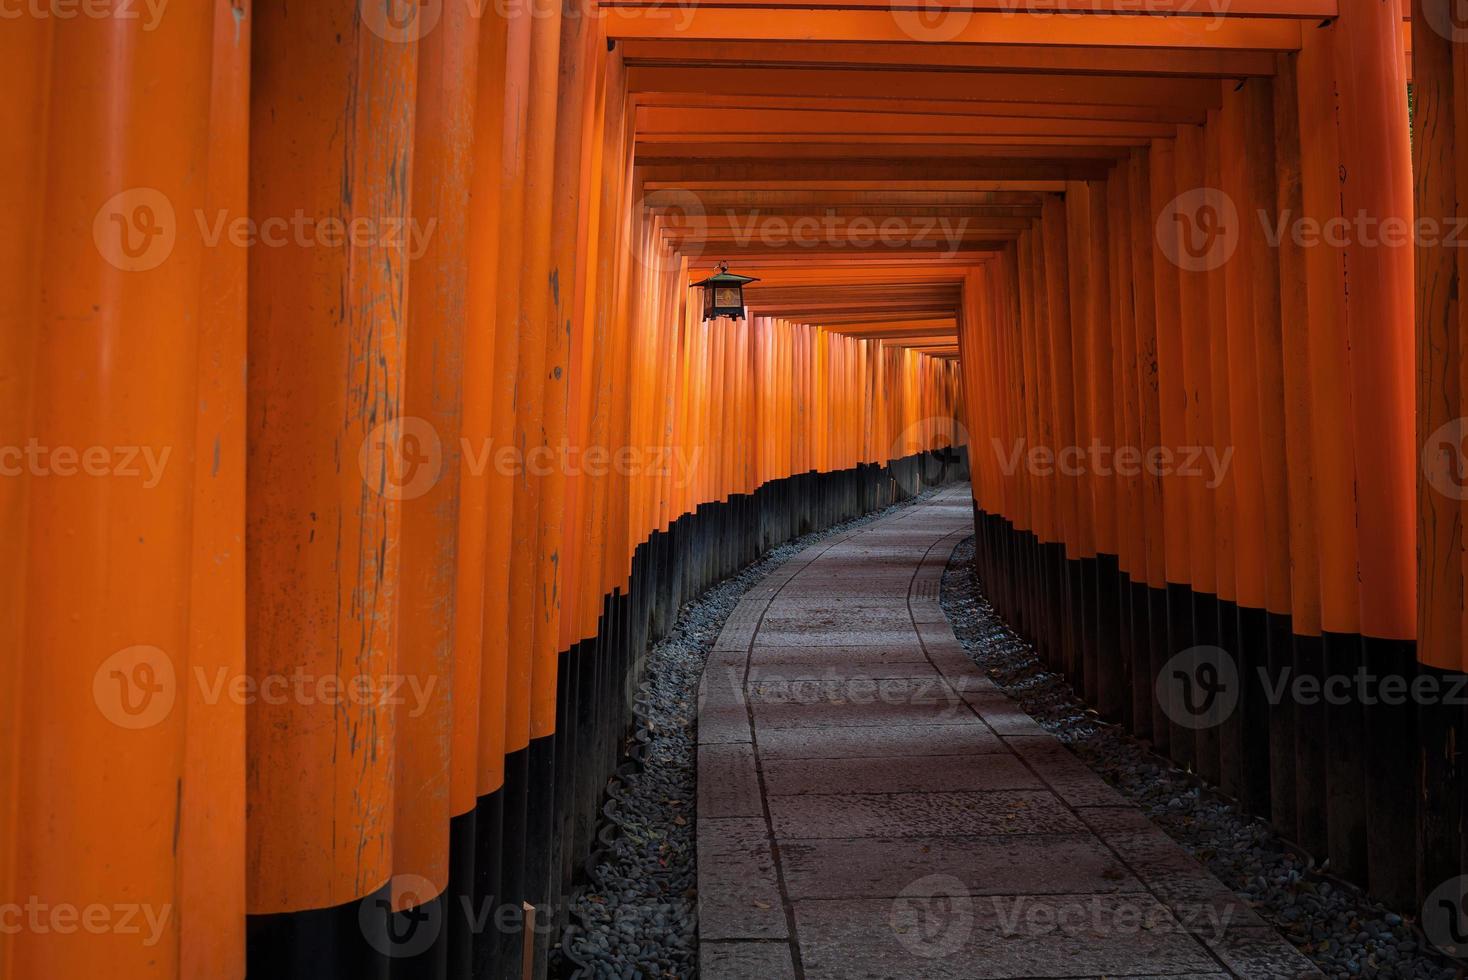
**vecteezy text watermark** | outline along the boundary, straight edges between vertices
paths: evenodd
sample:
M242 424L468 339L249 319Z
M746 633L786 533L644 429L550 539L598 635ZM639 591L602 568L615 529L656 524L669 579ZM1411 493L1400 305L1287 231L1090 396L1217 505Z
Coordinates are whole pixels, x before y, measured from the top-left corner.
M687 486L702 460L702 447L664 446L575 446L564 440L554 445L523 447L517 444L496 444L493 439L473 440L463 436L458 440L459 464L464 474L478 477L490 472L503 476L539 478L559 474L569 477L642 476L671 478L675 486ZM444 476L445 449L437 430L428 420L415 416L406 416L378 425L364 438L358 453L359 470L368 486L376 493L393 500L413 500L431 491Z
M477 24L488 15L509 21L520 18L542 19L555 15L568 19L581 18L596 21L611 16L611 9L592 0L580 0L565 4L552 0L359 0L360 20L371 32L384 40L397 43L413 43L421 40L435 30L445 20L450 4L458 4L464 19ZM618 15L649 20L673 20L673 30L681 32L691 27L698 0L652 0L634 7L618 8Z
M1001 934L1007 937L1034 937L1057 935L1073 938L1088 937L1123 937L1143 934L1192 933L1223 939L1234 917L1235 909L1227 904L1222 907L1209 903L1179 903L1167 906L1154 901L1145 901L1123 894L1071 898L1040 896L994 897L990 900Z
M976 896L962 879L942 873L924 876L908 885L892 903L888 923L899 943L913 955L927 959L945 958L962 952L971 937L981 909L988 913L985 917L1005 938L1059 936L1075 939L1180 933L1224 939L1237 911L1229 905L1184 902L1165 905L1143 894L1122 893L1084 896Z
M1198 25L1211 32L1221 29L1233 0L1114 0L1109 9L1101 10L1092 3L1072 3L1067 0L1000 0L994 13L1003 18L1029 17L1041 20L1059 19L1095 21L1119 17L1131 18L1134 23L1139 16L1151 14L1158 15L1156 23L1179 32L1193 29ZM976 16L972 6L953 0L890 0L891 15L901 30L914 40L939 43L952 41L964 33Z
M1264 246L1277 250L1288 244L1298 248L1403 248L1412 246L1457 248L1468 247L1468 216L1445 219L1429 216L1375 216L1362 209L1351 215L1314 216L1285 209L1277 213L1257 208L1254 215L1260 226ZM1160 249L1173 264L1184 271L1207 272L1223 267L1237 252L1246 229L1234 197L1216 187L1198 187L1177 195L1159 214L1155 223L1155 236Z
M1417 674L1412 676L1389 672L1378 672L1364 665L1353 670L1303 673L1288 665L1274 671L1262 664L1245 673L1232 653L1215 646L1197 646L1181 652L1166 662L1156 681L1157 701L1172 722L1193 730L1208 729L1222 724L1232 717L1244 696L1244 679L1253 678L1250 688L1259 703L1274 707L1287 703L1303 706L1386 706L1419 705L1468 706L1468 675Z
M92 20L114 20L128 22L140 22L142 31L151 32L159 26L170 0L0 0L0 21L20 19L24 17L39 19L70 20L80 18Z
M48 446L33 437L22 446L0 446L0 479L27 476L42 478L105 477L140 480L144 489L153 489L160 483L172 452L171 447L159 447L130 445Z
M400 251L410 259L421 258L438 227L438 217L421 218L405 215L316 215L299 208L287 215L254 216L233 214L223 209L210 212L198 207L192 211L193 223L202 246L213 249L225 244L234 247L357 249L376 248ZM98 209L93 222L93 241L100 254L110 264L123 271L141 272L159 268L174 253L182 229L171 198L157 188L135 187L112 196Z
M1054 476L1077 477L1088 475L1103 477L1168 476L1205 479L1208 489L1217 489L1226 477L1234 452L1231 446L1221 450L1211 446L1155 446L1144 448L1136 446L1109 447L1096 438L1087 446L1072 445L1059 448L1036 444L1031 446L1025 438L1016 439L1008 447L997 436L991 441L1004 475L1013 476L1022 466L1029 475L1040 477Z
M762 213L757 209L743 213L727 208L721 219L732 232L732 242L741 248L756 244L768 247L818 248L863 250L880 246L893 249L906 247L927 249L943 246L942 257L953 257L960 250L970 218L886 216L880 220L866 215L839 217L833 208L821 216L810 215L795 217Z
M291 670L260 675L241 673L222 666L211 668L195 665L187 674L197 686L200 702L209 705L221 704L317 707L368 706L405 709L408 717L422 717L435 697L442 695L438 676L390 673L349 675L310 672L300 665ZM120 728L139 731L158 725L170 716L179 696L178 673L171 658L157 646L138 645L118 651L102 663L93 674L93 698L101 713Z
M358 924L365 939L379 954L391 958L413 958L427 951L439 937L447 921L452 918L455 931L462 930L469 935L552 935L559 932L572 907L565 902L538 906L504 901L495 896L476 898L465 895L438 897L443 890L420 875L405 873L393 876L386 892L367 896L358 903ZM664 924L691 930L696 907L686 899L670 897L661 903ZM628 904L609 911L615 920L639 925L644 910Z
M32 894L23 902L0 902L0 935L73 935L77 934L138 936L142 946L150 948L160 943L172 913L172 905L155 906L145 903L110 903L94 902L80 905L66 902L52 903Z

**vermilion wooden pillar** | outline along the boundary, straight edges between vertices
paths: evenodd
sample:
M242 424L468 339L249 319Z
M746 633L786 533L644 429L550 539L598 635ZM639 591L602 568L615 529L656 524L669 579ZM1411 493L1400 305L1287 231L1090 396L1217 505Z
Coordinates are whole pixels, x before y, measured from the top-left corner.
M1437 237L1419 240L1416 250L1417 432L1422 468L1417 497L1418 571L1418 652L1425 672L1444 684L1457 684L1465 666L1464 571L1463 488L1464 342L1468 313L1459 293L1468 276L1468 253ZM1416 0L1411 4L1415 102L1414 139L1415 208L1418 219L1435 232L1456 227L1466 214L1460 196L1468 185L1468 108L1468 59L1461 34L1453 35L1453 5L1445 0ZM1417 889L1419 898L1462 873L1464 800L1461 749L1465 726L1463 705L1424 705L1418 718L1420 832L1418 836Z
M397 709L393 839L393 908L401 917L430 916L442 924L425 949L408 950L395 966L420 979L460 975L469 968L467 899L472 899L472 837L462 818L473 806L455 807L451 755L456 750L477 759L467 720L478 707L479 656L460 658L455 638L460 513L463 406L471 212L469 195L474 159L480 25L465 4L445 4L438 24L420 39L410 207L410 281L404 354L403 423L396 448L402 511L401 620L409 625L399 632L399 668L411 692ZM431 467L432 482L419 478L423 467Z
M1416 488L1419 454L1416 448L1413 307L1414 302L1413 185L1404 63L1402 11L1398 3L1346 5L1335 25L1335 62L1340 102L1340 190L1343 212L1349 219L1362 214L1379 223L1356 233L1346 250L1346 320L1351 349L1351 381L1356 394L1352 424L1357 454L1357 532L1361 558L1361 629L1366 667L1411 677L1416 659L1412 645L1417 628ZM1373 892L1397 907L1407 906L1415 896L1414 870L1400 859L1414 847L1413 711L1410 705L1367 704L1365 714L1368 780L1366 785L1368 881Z
M542 605L538 596L543 555L540 550L542 491L547 481L564 478L555 457L547 453L544 410L547 344L558 283L552 281L551 222L554 197L562 10L554 5L536 11L532 18L528 76L521 265L514 273L520 277L517 306L510 321L520 336L515 380L513 445L523 454L512 480L512 511L497 518L511 520L508 591L509 602L506 746L505 899L515 907L543 904L544 888L540 883L549 852L552 746L548 739L532 747L534 719L554 718L554 680L549 684L549 709L536 706L534 678L537 667L536 631ZM500 975L508 978L520 975L524 944L519 929L510 930ZM554 651L549 662L538 665L554 677Z
M1416 628L1414 484L1415 452L1412 333L1413 283L1411 182L1400 20L1395 3L1345 6L1332 27L1306 33L1298 62L1301 120L1327 119L1335 125L1301 125L1304 198L1307 211L1323 219L1345 218L1345 242L1310 249L1306 259L1313 372L1321 410L1314 431L1318 481L1325 670L1329 672L1410 674L1415 660L1407 643ZM1402 834L1416 822L1399 801L1411 798L1410 713L1352 701L1329 707L1331 849L1335 870L1372 886L1394 903L1413 890L1401 873Z
M211 181L211 125L230 116L227 93L215 113L210 94L216 78L228 89L240 65L227 50L216 63L213 4L177 8L147 31L142 20L30 17L6 21L3 74L13 90L5 114L7 150L21 167L6 190L4 340L0 342L0 425L6 445L37 448L30 460L6 459L25 476L0 478L0 520L20 546L0 584L6 719L0 732L5 899L77 911L76 930L24 928L0 942L0 968L13 977L182 978L185 958L216 976L238 976L239 852L222 855L218 899L227 926L215 943L181 939L186 923L205 888L198 854L180 855L180 833L197 846L200 800L226 801L242 777L238 756L199 747L217 767L186 768L188 732L215 721L226 743L244 709L228 699L198 709L193 666L208 670L240 649L229 619L218 623L224 648L195 665L198 635L191 630L196 560L209 557L233 518L234 488L200 489L195 456L201 370L229 379L206 423L221 426L221 453L236 449L226 424L241 389L240 363L231 363L233 318L204 329L205 288L234 286L229 260L209 256L194 216L229 201L238 139L225 132L215 150L221 175ZM211 613L237 611L238 566L225 562L203 607ZM86 908L106 906L111 929L84 928ZM132 908L139 930L122 929L118 908ZM231 454L219 479L236 479L240 460Z
M213 677L241 678L246 671L245 622L247 247L223 238L206 250L201 291L198 412L194 437L194 516L189 663ZM243 704L209 697L207 688L195 682L188 687L184 788L178 850L186 872L181 875L180 908L185 910L181 933L180 968L183 977L212 975L224 964L243 964L245 954L246 717ZM248 212L248 129L252 12L249 0L213 0L213 76L211 85L208 214L242 216Z
M401 489L412 486L417 473L396 468L404 391L404 348L409 254L400 230L409 215L417 43L371 25L352 2L335 1L303 7L266 6L256 13L252 85L250 211L257 220L307 218L306 229L253 248L249 264L248 667L256 682L304 676L307 694L258 699L249 709L248 845L251 972L274 976L365 975L397 951L389 910L393 857L395 708L376 699L334 695L320 684L385 686L397 671ZM333 217L366 232L345 243L318 223Z
M9 134L5 146L14 178L0 184L0 204L12 225L0 238L0 445L22 447L31 434L34 390L33 366L40 330L39 293L34 287L41 268L44 197L33 192L43 179L48 149L44 140L25 139L23 134L44 132L47 116L47 89L55 20L31 17L12 24L0 37L0 64L13 97L0 101L0 133ZM25 662L23 657L30 478L24 468L7 459L7 476L0 480L0 534L15 544L10 561L0 564L0 894L16 895L15 860L19 845L19 780L21 762L21 705ZM8 976L16 975L13 937L0 934L0 970Z

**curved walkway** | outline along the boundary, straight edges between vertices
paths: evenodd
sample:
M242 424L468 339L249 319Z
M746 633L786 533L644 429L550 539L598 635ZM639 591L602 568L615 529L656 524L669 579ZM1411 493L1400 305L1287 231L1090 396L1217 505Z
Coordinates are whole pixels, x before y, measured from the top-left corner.
M890 517L811 548L775 571L740 602L712 651L700 691L698 837L701 972L705 980L854 980L858 978L1178 977L1318 977L1303 957L985 678L959 645L937 602L942 575L954 546L973 531L968 487L956 487Z

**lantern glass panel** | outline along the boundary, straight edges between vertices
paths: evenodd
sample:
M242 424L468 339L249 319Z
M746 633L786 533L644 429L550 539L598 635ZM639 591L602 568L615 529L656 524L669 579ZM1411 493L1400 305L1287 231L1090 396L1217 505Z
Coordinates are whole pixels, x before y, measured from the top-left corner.
M714 290L714 306L721 308L729 308L742 307L742 289L735 287L719 287Z

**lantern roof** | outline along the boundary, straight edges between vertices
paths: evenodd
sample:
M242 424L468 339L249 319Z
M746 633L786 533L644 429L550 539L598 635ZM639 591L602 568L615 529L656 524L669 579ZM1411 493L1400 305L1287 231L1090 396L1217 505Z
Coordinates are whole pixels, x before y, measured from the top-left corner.
M716 287L741 286L747 283L761 281L757 278L728 273L727 262L720 262L718 272L699 282L690 284L694 287L702 287L709 286Z

